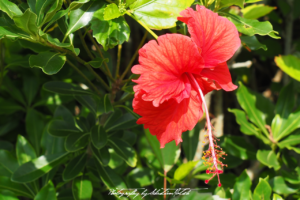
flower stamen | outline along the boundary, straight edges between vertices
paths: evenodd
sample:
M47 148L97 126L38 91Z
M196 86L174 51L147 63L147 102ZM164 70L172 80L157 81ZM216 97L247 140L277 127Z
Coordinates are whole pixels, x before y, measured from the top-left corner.
M213 134L213 128L210 121L208 109L205 100L204 95L198 83L195 79L193 75L189 73L187 73L188 76L192 83L197 89L204 106L205 112L206 112L207 130L208 135L205 135L205 137L209 142L209 146L208 150L203 153L204 154L202 158L204 160L204 164L209 166L207 170L206 171L207 174L213 174L213 175L210 179L206 180L205 181L206 185L216 174L218 178L218 186L221 187L221 183L220 181L219 174L223 174L223 167L228 165L223 164L219 159L220 158L226 159L222 156L227 156L217 144L217 140L218 140Z

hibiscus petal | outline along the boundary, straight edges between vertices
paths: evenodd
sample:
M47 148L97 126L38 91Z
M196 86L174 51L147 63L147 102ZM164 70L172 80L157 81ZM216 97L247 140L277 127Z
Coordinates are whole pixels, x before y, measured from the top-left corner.
M144 128L148 128L151 134L156 136L160 143L162 148L169 142L175 140L177 145L182 142L181 135L183 131L192 130L202 115L203 114L202 109L201 102L196 91L192 90L191 93L191 97L185 99L178 103L173 99L166 101L157 107L154 107L151 102L142 100L142 97L145 93L145 91L141 90L136 93L134 98L133 103L134 112L142 116L137 122L139 124L144 124Z
M221 86L216 82L215 81L202 76L203 75L199 75L193 74L193 75L201 89L204 95L214 90L220 90L221 88ZM197 89L197 86L192 85L194 86L191 87L195 90Z
M232 91L236 89L238 87L232 83L232 79L227 65L226 62L222 63L213 68L206 68L201 71L200 76L206 77L209 79L215 80L225 91Z
M181 12L180 15L183 17L178 17L178 20L182 21L188 25L188 29L194 42L202 49L202 55L204 59L206 67L216 66L217 64L222 63L226 61L232 57L235 52L239 47L241 43L239 37L238 32L234 24L227 19L222 17L210 10L202 6L197 5L196 7L197 11L192 10L194 9L189 8Z
M143 99L147 101L153 101L153 105L157 107L163 102L173 98L179 103L185 98L190 97L190 84L184 72L191 73L195 73L199 74L204 67L204 63L196 45L189 37L178 34L166 34L158 38L158 43L155 41L151 41L145 45L139 52L139 64L132 67L132 72L136 74L142 74L138 80L132 80L139 84L133 88L135 92L136 92L142 89L146 92L143 96Z

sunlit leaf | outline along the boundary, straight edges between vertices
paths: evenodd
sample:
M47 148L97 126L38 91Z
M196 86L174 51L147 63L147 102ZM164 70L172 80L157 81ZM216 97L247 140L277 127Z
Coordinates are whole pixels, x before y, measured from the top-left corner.
M180 0L174 0L170 1L164 0L155 0L157 1L149 0L137 0L129 6L131 10L135 17L147 26L152 29L156 29L159 30L169 28L176 26L177 17L178 17L180 12L188 7L190 7L194 1L195 0L188 0L184 1Z
M287 55L285 56L281 56L275 57L275 61L278 67L286 73L293 78L298 81L300 81L300 59L295 56L291 55Z
M277 160L276 154L271 150L258 150L257 155L256 155L258 160L263 164L269 167L270 168L274 168L276 170L280 169L280 165L278 161Z

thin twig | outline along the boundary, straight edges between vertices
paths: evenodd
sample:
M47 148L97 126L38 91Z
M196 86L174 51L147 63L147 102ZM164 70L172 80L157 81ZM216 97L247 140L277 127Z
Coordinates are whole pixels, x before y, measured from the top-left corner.
M87 34L89 38L94 45L98 53L103 60L104 65L106 69L107 73L104 72L108 77L111 81L115 82L117 81L113 78L108 66L106 61L105 60L105 59L98 44L93 37L89 31L87 31Z
M139 49L141 48L145 41L147 37L148 33L149 32L145 32L145 33L138 47L130 61L122 75L121 74L120 80L123 80L126 75L131 67L136 58L138 54Z
M78 30L78 34L80 38L82 44L86 52L90 58L91 59L92 59L93 61L94 57L87 45L82 34L81 30Z
M97 88L84 74L72 63L68 60L67 59L67 63L76 71L77 71L77 73L81 75L89 84L101 97L101 94Z
M116 71L115 76L116 80L119 75L119 71L121 59L121 55L122 45L120 44L119 43L118 48L117 63Z

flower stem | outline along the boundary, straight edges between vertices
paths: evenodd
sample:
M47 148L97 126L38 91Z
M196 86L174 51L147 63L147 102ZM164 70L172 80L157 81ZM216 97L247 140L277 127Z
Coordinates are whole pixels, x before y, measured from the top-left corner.
M131 67L136 58L138 54L139 49L141 48L145 41L147 37L148 33L149 32L145 32L145 33L138 47L130 61L122 75L121 74L120 80L123 80L126 75Z
M76 71L77 71L77 73L81 75L89 84L101 97L101 94L97 88L84 74L72 63L68 60L67 59L67 63Z
M141 21L139 20L135 17L128 11L126 11L126 14L133 18L135 20L142 26L156 39L159 37L145 24Z
M121 54L122 46L120 43L118 46L117 62L115 77L117 79L119 75L120 64L121 60Z

